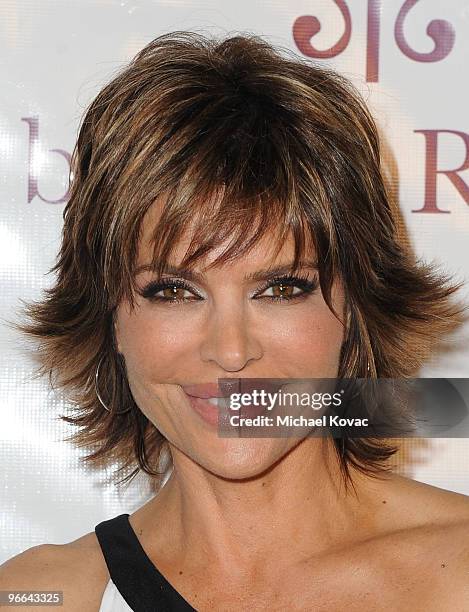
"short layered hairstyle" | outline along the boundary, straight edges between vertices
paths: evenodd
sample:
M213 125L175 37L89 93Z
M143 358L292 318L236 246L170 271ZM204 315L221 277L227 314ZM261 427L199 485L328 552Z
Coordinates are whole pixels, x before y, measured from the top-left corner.
M212 264L224 263L244 254L268 231L277 237L279 248L292 233L295 243L295 264L308 257L307 236L315 247L321 291L330 308L332 279L340 275L345 293L347 314L338 377L409 377L416 374L435 346L458 323L463 307L451 298L460 286L434 263L425 263L414 256L398 232L397 213L385 180L377 126L361 94L345 76L249 33L220 38L189 32L172 32L153 39L106 84L84 112L72 157L69 198L64 209L61 246L53 269L55 280L38 301L25 303L19 330L37 343L38 375L48 374L51 385L71 401L71 412L61 418L77 427L70 439L88 451L83 461L96 466L117 462L122 483L142 470L162 482L161 460L168 441L138 408L130 391L122 356L117 352L114 334L115 311L122 298L134 306L136 257L142 221L152 204L164 193L163 211L153 235L155 271L160 273L190 221L195 223L192 241L181 266L191 267L224 239L230 245ZM336 454L345 480L350 479L352 467L372 476L385 470L398 446L395 440L334 438ZM111 412L105 410L95 394L94 377L100 363L100 392Z

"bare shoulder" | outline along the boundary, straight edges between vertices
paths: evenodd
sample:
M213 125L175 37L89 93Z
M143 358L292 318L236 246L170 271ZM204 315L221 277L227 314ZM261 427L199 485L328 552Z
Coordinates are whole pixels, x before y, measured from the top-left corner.
M386 502L389 512L394 512L398 522L402 524L387 541L393 544L388 550L399 564L404 552L409 563L406 569L411 571L426 591L435 595L434 603L438 601L438 594L442 595L440 604L449 609L469 609L469 497L465 495L402 477L397 477L394 481L395 485ZM398 563L393 563L394 568Z
M409 521L415 524L434 524L463 523L469 520L469 496L400 476L394 476L394 489L391 500L406 508L406 515Z
M0 590L8 590L63 591L64 609L72 611L85 610L99 610L100 602L109 577L106 565L94 532L91 532L69 543L60 545L44 544L32 547L10 559L0 566ZM22 606L22 610L36 610L37 606L31 608Z

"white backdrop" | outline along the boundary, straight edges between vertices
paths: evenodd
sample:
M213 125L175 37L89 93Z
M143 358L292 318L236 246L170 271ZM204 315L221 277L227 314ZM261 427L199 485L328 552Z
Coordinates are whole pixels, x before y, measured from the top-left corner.
M467 64L469 57L469 0L388 0L204 0L11 0L0 3L1 58L0 171L0 278L1 403L0 562L29 547L44 542L63 543L92 530L97 522L139 507L151 493L145 477L123 490L105 482L106 473L89 473L79 463L80 452L62 440L71 430L56 418L63 407L45 381L32 379L33 363L24 343L3 321L14 319L22 299L36 299L53 278L46 276L58 249L68 177L68 165L82 111L105 83L147 43L160 34L176 30L194 30L221 35L253 31L270 41L335 67L351 79L363 93L379 125L391 177L412 244L421 258L438 260L447 271L466 281L464 294L469 300L469 142ZM395 469L430 484L469 494L469 479L466 467L469 457L469 440L407 441ZM431 377L469 377L469 328L460 331L453 350L436 356L420 374Z

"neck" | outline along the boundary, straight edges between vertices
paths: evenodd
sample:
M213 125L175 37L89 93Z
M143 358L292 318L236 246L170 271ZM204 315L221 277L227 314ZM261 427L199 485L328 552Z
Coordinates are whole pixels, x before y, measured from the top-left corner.
M277 564L280 556L283 563L299 563L336 547L342 548L376 531L376 521L380 520L382 481L354 473L353 487L345 488L331 440L323 441L316 438L306 438L300 442L280 461L265 473L257 477L241 480L227 480L207 471L176 449L172 449L174 469L168 481L158 495L144 506L144 523L152 534L164 531L157 528L159 524L166 524L165 533L170 534L171 540L170 548L177 559L189 563L194 557L210 559L212 566L227 574L255 572L260 566L267 571ZM160 539L158 546L165 546Z

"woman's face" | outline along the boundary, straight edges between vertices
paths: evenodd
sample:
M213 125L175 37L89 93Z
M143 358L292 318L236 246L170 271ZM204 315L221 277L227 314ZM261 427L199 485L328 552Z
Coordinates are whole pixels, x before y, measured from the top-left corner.
M227 478L246 478L262 473L289 451L299 440L292 437L259 438L247 437L220 437L216 421L217 407L200 398L217 389L217 378L333 378L337 376L344 327L327 307L319 287L317 269L306 264L298 273L299 280L279 281L269 270L292 263L294 244L292 237L274 259L272 252L273 236L266 235L248 254L228 264L205 271L205 266L220 253L225 245L220 245L208 255L203 267L195 267L196 278L187 281L182 272L163 275L164 286L155 286L156 277L151 270L141 271L136 277L139 293L136 297L136 308L131 312L127 301L122 302L117 308L115 330L118 349L124 356L130 388L137 405L168 440L173 450L177 449L205 469ZM144 218L137 267L151 262L151 247L148 241L159 214L158 201ZM344 321L344 298L341 283L335 281L332 296L334 307ZM175 251L170 264L178 268L191 237L188 232Z

